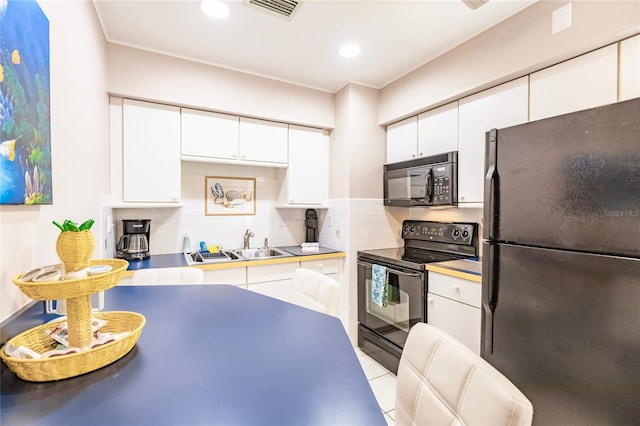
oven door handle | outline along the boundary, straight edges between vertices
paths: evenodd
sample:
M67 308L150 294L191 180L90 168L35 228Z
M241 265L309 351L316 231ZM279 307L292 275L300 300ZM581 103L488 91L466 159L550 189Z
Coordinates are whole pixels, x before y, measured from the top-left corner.
M414 278L418 278L422 277L422 273L409 273L401 271L388 267L387 266L387 271L389 272L396 273L396 274L410 277ZM369 267L373 266L373 264L359 261L357 261L357 264L362 266Z

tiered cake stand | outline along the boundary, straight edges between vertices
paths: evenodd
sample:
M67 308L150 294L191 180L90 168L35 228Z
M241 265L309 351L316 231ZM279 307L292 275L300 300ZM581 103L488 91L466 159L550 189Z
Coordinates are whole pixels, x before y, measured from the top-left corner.
M91 295L115 286L119 283L128 266L128 262L120 259L96 259L73 265L65 260L58 252L66 271L76 271L84 267L98 265L107 265L111 267L109 272L82 278L66 280L29 282L21 281L22 273L14 277L13 282L25 294L33 300L57 300L66 299L69 347L82 349L77 352L48 358L30 359L11 357L5 353L4 348L0 348L0 357L21 379L38 382L64 379L92 371L114 362L128 353L137 342L145 322L144 316L133 312L113 312L92 313ZM24 346L40 354L54 349L57 344L46 331L65 319L56 321L32 328L14 337L7 342L15 347ZM93 342L92 317L108 321L100 330L101 333L125 333L124 337L99 346L91 347Z

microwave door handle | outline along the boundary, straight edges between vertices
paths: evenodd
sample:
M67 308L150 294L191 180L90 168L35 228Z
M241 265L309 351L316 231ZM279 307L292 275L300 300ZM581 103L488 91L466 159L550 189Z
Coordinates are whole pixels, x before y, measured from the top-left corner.
M427 174L427 183L426 181L427 189L427 198L429 203L433 203L434 187L433 169L429 169L429 171Z

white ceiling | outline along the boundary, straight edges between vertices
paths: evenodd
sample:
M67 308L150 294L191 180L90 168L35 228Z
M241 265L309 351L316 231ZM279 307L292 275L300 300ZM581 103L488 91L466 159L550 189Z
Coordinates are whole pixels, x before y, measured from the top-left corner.
M471 10L460 0L338 0L302 0L289 20L246 5L243 0L230 0L230 18L221 21L205 16L200 10L198 0L93 0L101 24L107 41L271 78L334 93L349 82L380 88L529 6L537 0L492 0L475 10ZM347 41L361 44L362 52L358 58L345 59L338 55L338 48Z

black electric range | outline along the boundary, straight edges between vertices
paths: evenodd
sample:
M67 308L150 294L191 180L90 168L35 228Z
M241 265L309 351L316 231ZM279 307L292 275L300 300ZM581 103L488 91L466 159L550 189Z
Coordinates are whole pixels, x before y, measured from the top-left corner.
M425 269L427 264L452 260L474 258L478 256L478 227L476 223L463 223L420 221L407 220L403 222L402 233L404 247L358 251L358 343L362 350L391 371L396 372L400 357L410 328L417 322L427 322L427 311L426 296L428 289L428 275ZM383 283L380 273L374 273L374 268L384 274ZM384 297L380 300L380 289L383 289Z

